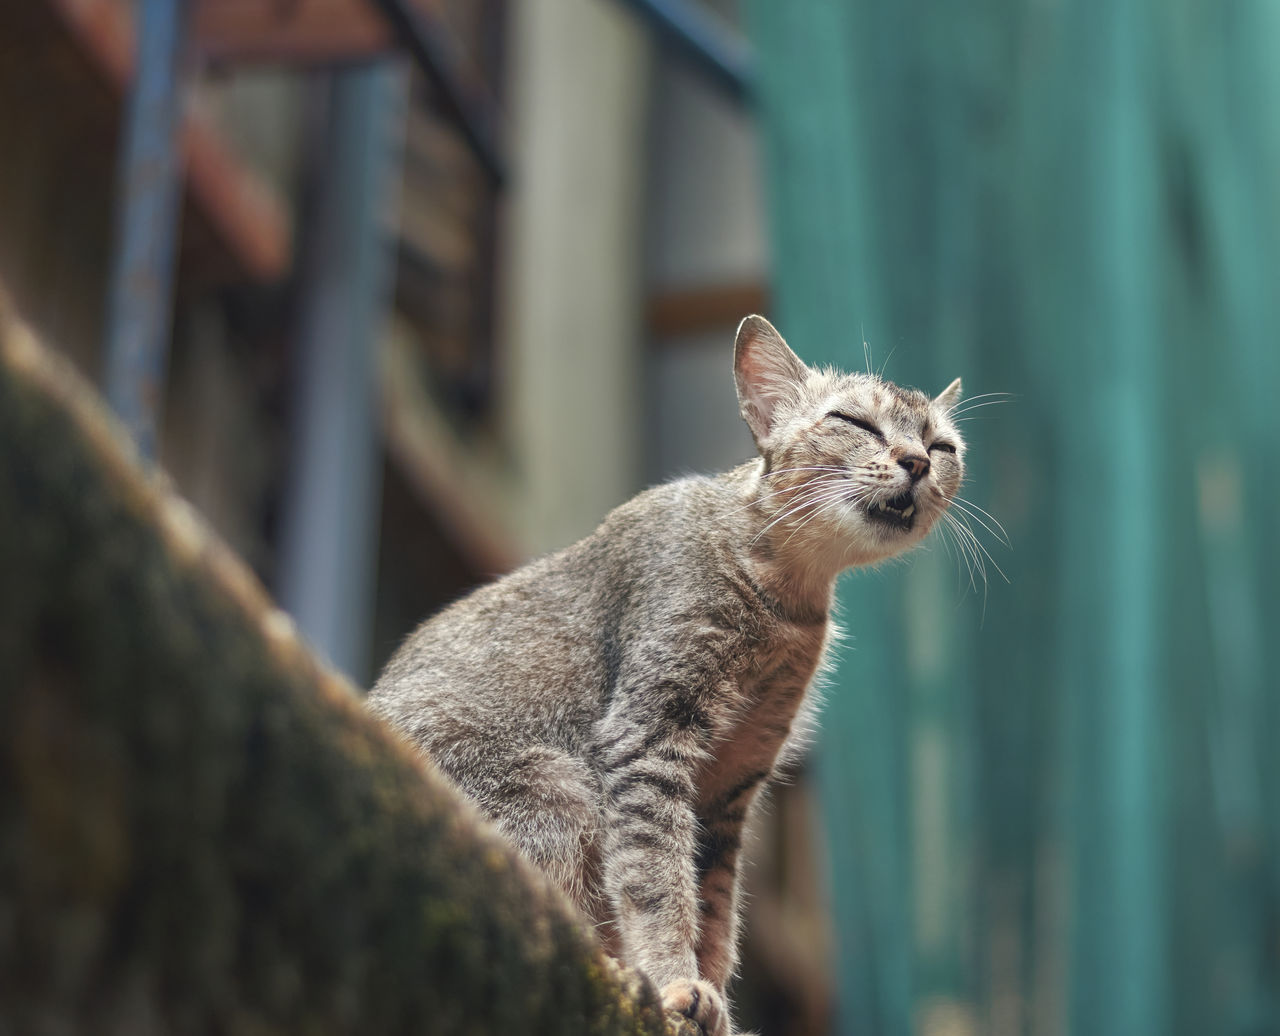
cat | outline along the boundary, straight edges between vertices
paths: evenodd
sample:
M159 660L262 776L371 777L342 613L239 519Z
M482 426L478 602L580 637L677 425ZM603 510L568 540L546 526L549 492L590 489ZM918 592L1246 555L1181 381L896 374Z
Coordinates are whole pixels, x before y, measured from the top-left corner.
M964 444L950 415L961 395L959 378L934 399L866 374L809 369L765 318L750 315L738 326L733 369L741 409L759 457L719 476L686 478L649 489L611 512L592 535L473 592L418 628L393 655L369 695L369 708L405 734L530 860L559 884L600 931L609 951L651 978L668 1009L692 1018L708 1036L725 1036L731 1028L726 987L735 971L740 923L739 860L744 829L767 781L806 742L815 709L811 688L835 631L831 619L835 578L844 568L875 564L917 545L950 505L963 480Z

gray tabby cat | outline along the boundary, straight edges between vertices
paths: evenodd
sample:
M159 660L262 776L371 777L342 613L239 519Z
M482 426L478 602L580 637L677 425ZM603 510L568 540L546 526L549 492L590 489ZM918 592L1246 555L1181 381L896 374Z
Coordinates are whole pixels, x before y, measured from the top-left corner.
M609 950L650 976L668 1008L694 1019L709 1036L730 1031L725 989L734 972L740 921L739 858L744 829L762 788L809 732L813 703L808 693L832 637L833 583L842 569L879 562L917 545L946 510L962 482L964 445L949 415L961 395L958 379L935 399L867 375L806 368L765 319L751 315L737 329L734 364L740 406L760 457L720 476L683 479L648 490L610 513L592 535L476 591L421 626L392 658L370 694L370 708L402 731L487 814L524 855L557 882L599 928Z

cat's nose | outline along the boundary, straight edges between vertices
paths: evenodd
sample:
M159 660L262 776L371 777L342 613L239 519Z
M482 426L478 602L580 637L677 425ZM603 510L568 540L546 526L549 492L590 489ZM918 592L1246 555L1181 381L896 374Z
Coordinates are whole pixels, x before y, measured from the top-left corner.
M920 454L909 454L900 458L898 462L910 475L913 483L924 477L929 472L930 462L927 456Z

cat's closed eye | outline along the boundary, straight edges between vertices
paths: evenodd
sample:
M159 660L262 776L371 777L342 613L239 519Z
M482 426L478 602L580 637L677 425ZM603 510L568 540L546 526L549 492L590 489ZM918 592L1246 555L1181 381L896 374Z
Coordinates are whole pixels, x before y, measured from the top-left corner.
M938 450L949 453L954 454L956 453L956 447L951 443L943 441L939 441L929 445L929 451Z
M880 430L873 424L863 419L859 418L837 411L831 411L826 416L836 418L854 425L871 434L882 441L884 441L884 436Z

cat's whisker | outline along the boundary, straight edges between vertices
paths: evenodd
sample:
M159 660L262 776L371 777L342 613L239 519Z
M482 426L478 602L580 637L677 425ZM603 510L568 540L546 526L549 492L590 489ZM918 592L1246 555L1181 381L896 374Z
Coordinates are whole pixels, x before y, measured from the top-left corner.
M985 609L989 591L989 580L984 560L973 544L972 537L967 534L963 526L956 522L952 526L952 530L957 542L966 552L969 559L970 577L970 584L976 594L978 590L976 583L980 578L982 584L981 588L983 607L982 613L985 617Z
M964 415L969 415L973 412L987 407L999 405L1011 402L1011 400L999 399L995 399L978 402L966 401L966 403L958 405L957 409L947 413L947 419L951 421L956 422L969 419Z
M772 469L764 473L764 477L771 477L780 474L798 471L841 471L845 470L843 466L837 465L803 465L793 467Z
M843 477L838 479L826 479L818 482L800 499L789 502L788 508L774 517L751 542L753 542L779 522L810 507L819 507L827 498L834 499L847 494L849 490L848 479Z
M1008 583L1008 578L1001 569L964 519L960 517L956 525L956 529L967 534L967 538L973 550L982 574L984 584L983 589L982 607L980 615L980 627L985 624L985 616L989 593L989 585L984 558L990 561L1004 580Z
M977 518L962 510L953 513L961 525L970 535L974 543L1005 581L1009 582L1008 578L985 546L977 536L969 522L970 517ZM987 528L984 522L983 528Z
M982 591L982 619L984 620L989 587L989 582L983 557L976 548L981 547L970 529L965 526L951 512L944 515L946 526L951 533L958 550L963 552L969 573L970 587L977 593L975 573L980 576L983 584Z
M965 397L959 400L945 411L948 416L957 412L962 412L972 404L984 400L990 400L996 402L1009 402L1016 398L1013 393L1005 392L988 392Z
M961 546L972 560L973 567L982 578L984 585L984 592L988 582L986 570L986 553L970 526L965 522L960 512L948 512L946 516L948 524L955 537L957 544Z
M975 420L992 420L996 415L984 414L975 414L973 415L952 419L952 423L958 426L963 425Z
M778 523L808 507L817 506L828 491L828 486L835 487L837 481L843 483L845 479L829 480L810 492L800 502L792 502L792 506L775 517L751 540L752 545Z
M790 501L785 509L776 514L760 531L753 539L752 544L766 533L774 526L792 515L801 511L810 506L826 492L825 487L811 491L798 500Z
M980 415L974 414L974 410L981 410L985 407L992 406L997 406L1001 403L1007 402L1007 400L988 400L987 402L979 403L956 412L947 416L947 420L954 421L958 424L962 424L966 421L972 421L976 415L985 417L990 415L984 414Z
M945 517L950 528L956 537L957 543L963 547L971 558L979 572L986 578L984 557L975 549L975 536L972 529L962 521L960 512L948 512Z
M838 492L816 502L812 513L799 522L781 546L785 547L806 525L820 515L824 507L832 503L844 503L854 506L862 498L855 494L851 496L848 492Z
M897 346L895 345L890 351L876 373L876 376L883 378L884 371L887 367L887 365L896 351Z
M963 576L967 573L969 586L976 594L977 590L975 580L973 566L965 547L961 543L951 527L949 515L943 514L943 520L939 525L939 531L944 543L950 550L956 562L958 584L961 588L961 598L963 594ZM965 571L961 572L962 564Z
M976 419L988 419L996 415L989 414L977 413L987 407L997 405L1000 401L993 401L974 406L948 418L953 424L960 425Z
M962 415L981 408L1011 402L1013 398L997 398L978 401L978 397L958 403L954 409L947 411L947 417L952 420L956 420Z
M981 525L1008 549L1012 549L1012 545L1007 532L1001 523L990 513L973 502L957 495L952 500L952 505L958 507Z
M755 507L767 500L788 493L798 492L824 481L824 476L818 476L796 486L785 486L765 493L749 501L741 506L716 516L717 522L733 515ZM799 468L791 470L813 470L843 472L842 468L824 468L804 469Z
M795 527L792 531L782 543L779 549L785 548L804 527L818 517L822 512L824 502L820 502L814 506L814 508L811 513L796 523Z
M957 566L957 584L960 590L957 600L958 605L963 598L964 592L964 577L967 576L969 587L976 595L977 591L973 565L958 540L956 535L948 525L942 524L940 528L952 548ZM962 564L965 572L961 573Z
M957 520L959 528L963 528L970 538L974 546L984 555L986 560L992 565L1006 583L1010 583L1009 578L968 524L963 512L957 512L952 514Z
M966 544L962 543L954 530L955 519L951 514L944 512L940 517L938 526L941 534L946 538L950 546L955 548L958 560L963 559L969 574L971 587L973 585L973 571L970 563Z
M841 485L847 482L847 476L842 472L838 478L830 475L816 477L798 486L785 488L774 492L769 496L779 496L786 493L817 492L829 486ZM793 500L788 504L798 502Z

